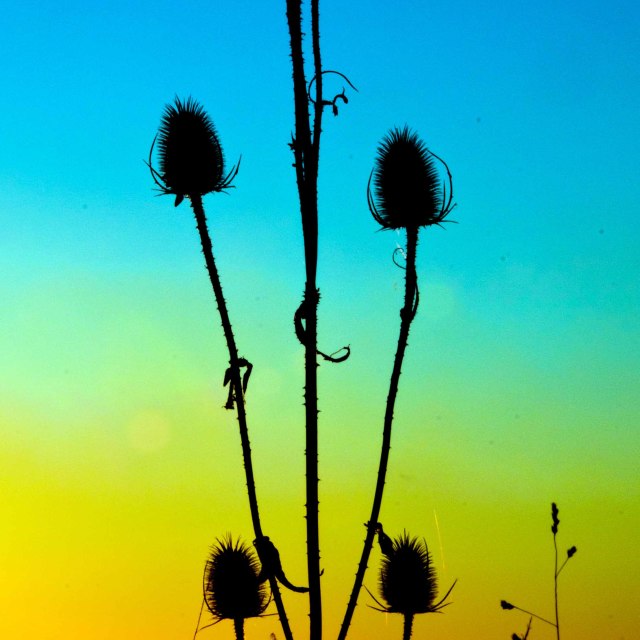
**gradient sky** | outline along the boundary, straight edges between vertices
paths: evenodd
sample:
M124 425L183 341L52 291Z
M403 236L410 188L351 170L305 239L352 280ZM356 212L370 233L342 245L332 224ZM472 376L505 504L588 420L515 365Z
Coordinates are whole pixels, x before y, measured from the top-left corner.
M559 548L579 547L561 579L560 601L564 640L633 640L639 627L640 419L640 256L638 155L640 134L640 10L635 2L321 2L324 67L345 72L360 91L323 127L320 187L320 347L329 352L348 342L354 355L346 364L320 367L321 537L326 638L335 637L348 596L374 488L386 394L402 304L403 274L390 259L402 236L379 232L367 209L365 190L378 142L390 127L408 124L449 164L454 177L457 225L422 232L418 255L421 302L403 369L382 520L392 536L405 529L430 543L443 590L459 579L446 615L417 617L414 638L494 640L525 632L527 616L498 608L502 597L549 618L553 615L553 550L549 503L560 504ZM15 640L192 638L200 605L202 571L210 543L229 532L252 541L236 419L222 408L227 355L191 212L154 193L145 160L166 102L191 95L204 105L217 126L229 164L243 156L234 191L205 198L214 248L241 353L255 364L247 401L263 527L279 547L291 581L305 582L303 354L293 335L292 317L304 285L299 211L288 143L293 126L292 89L284 2L9 1L2 4L0 135L0 594L0 637ZM401 619L371 610L363 590L351 638L400 638ZM287 593L286 601L297 637L306 638L306 597ZM247 638L282 637L275 617L249 622ZM197 638L232 638L232 624L223 621ZM375 593L380 554L375 548L365 583ZM535 640L555 638L553 629L535 621ZM344 85L334 79L326 89L338 93Z

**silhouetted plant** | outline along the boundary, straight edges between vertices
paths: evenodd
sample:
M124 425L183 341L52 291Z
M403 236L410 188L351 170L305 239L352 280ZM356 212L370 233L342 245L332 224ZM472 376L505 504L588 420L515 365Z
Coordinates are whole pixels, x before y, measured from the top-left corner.
M212 548L210 557L206 564L204 578L204 601L217 623L225 618L233 621L237 640L244 639L244 622L247 618L260 616L265 610L269 602L269 598L265 583L259 579L260 567L257 559L249 547L239 540L234 543L230 535L226 539L218 540Z
M397 347L391 375L384 419L382 445L376 487L364 545L355 580L338 639L345 640L365 574L381 507L391 443L391 431L400 375L411 324L417 311L419 299L416 268L416 254L420 227L441 225L454 206L451 174L446 164L428 149L415 133L405 128L392 130L381 142L369 183L367 193L371 213L383 229L405 229L407 234L404 304L400 312L401 321ZM446 179L441 179L442 167L446 172ZM372 181L374 186L373 194L371 188Z
M239 356L214 256L202 200L203 195L232 188L232 180L237 175L239 164L225 175L225 164L223 150L213 123L201 105L191 98L183 102L177 97L174 104L166 106L158 133L151 146L148 164L153 178L161 193L175 195L175 206L179 205L185 197L189 199L196 221L206 265L218 308L229 355L229 366L224 375L224 385L230 385L225 409L236 409L239 426L250 509L256 538L263 538L258 507L247 422L244 396L252 366L248 360ZM271 576L270 584L285 636L289 640L293 639L276 579ZM152 157L156 142L158 146L159 170L153 168ZM241 378L242 368L245 372Z
M378 532L381 549L383 556L379 577L379 588L380 594L386 605L381 604L374 596L375 601L380 605L379 611L402 614L404 618L403 640L410 640L412 633L413 619L416 614L439 612L450 603L446 601L455 585L455 581L443 597L437 601L437 582L436 575L426 541L408 535L406 531L389 545L380 527Z
M309 589L309 610L310 640L319 640L322 636L322 604L320 578L319 503L318 484L318 430L317 357L320 353L327 360L339 361L347 357L336 359L317 351L317 311L320 295L316 280L318 251L318 172L323 113L326 106L332 106L334 115L337 115L336 99L330 102L323 99L323 74L320 46L319 11L319 0L310 0L311 47L312 51L312 81L307 85L303 51L302 0L287 0L287 19L290 37L294 101L295 129L290 145L293 153L303 232L306 278L303 299L294 317L296 333L305 350L305 376L304 387L305 425L307 564ZM311 103L313 114L313 125L308 111ZM310 90L312 83L314 88L313 97Z
M512 639L510 640L527 640L529 636L529 633L531 629L533 617L530 617L524 635L520 636L518 634L514 633L512 635Z
M176 97L175 104L166 106L159 131L150 150L149 165L152 175L162 194L175 195L175 206L179 205L185 197L200 197L208 193L224 191L232 186L231 182L239 170L239 164L232 168L228 175L224 175L224 156L214 124L201 106L190 97L184 102ZM157 141L158 147L160 170L156 171L151 164L153 149Z
M277 549L263 533L258 509L245 406L245 393L253 365L239 356L214 256L202 199L205 194L229 190L238 172L239 163L226 173L224 155L215 127L203 108L191 98L166 106L158 133L150 148L148 167L161 194L175 195L175 207L187 197L194 213L207 269L217 303L229 355L229 364L223 379L229 389L225 409L236 409L239 427L255 543L262 565L259 574L244 545L233 545L231 538L217 545L207 567L205 602L216 618L233 618L238 638L243 634L243 620L266 606L259 596L251 609L225 608L221 603L242 601L234 596L237 584L213 576L219 558L233 558L251 568L242 573L248 583L269 581L286 640L293 639L278 587L278 582L297 592L309 592L310 640L322 639L322 611L318 503L318 405L317 382L318 356L335 363L348 358L349 348L339 358L317 350L317 309L321 294L317 286L318 228L318 174L323 112L328 106L337 116L339 103L348 103L344 90L329 101L323 97L323 74L337 74L355 89L343 73L323 69L320 54L319 0L310 0L310 15L312 66L308 85L303 54L302 0L286 0L293 75L295 130L290 145L293 153L303 232L306 276L302 301L294 316L295 332L305 351L305 377L304 388L305 424L307 555L308 588L294 586L285 578ZM393 130L382 142L368 189L369 209L384 229L407 229L404 305L401 310L400 334L391 376L384 421L381 456L371 515L359 567L339 637L344 640L357 602L375 533L386 544L388 566L384 575L401 575L416 601L390 599L386 610L405 614L405 637L410 637L413 614L441 610L450 591L435 604L435 578L426 546L407 536L391 542L378 522L389 454L393 413L410 326L417 312L419 295L415 265L419 227L441 225L453 207L451 175L446 164L406 128ZM155 147L160 160L156 170L151 162ZM396 568L404 557L411 558L403 571Z
M317 78L313 134L309 119L309 105L303 55L302 10L301 0L287 0L287 18L289 30L293 77L295 124L295 133L292 137L291 148L293 152L303 231L306 279L303 300L298 311L299 318L304 318L305 378L304 390L305 420L307 563L309 590L309 610L310 640L319 640L322 636L322 605L320 579L318 468L318 409L317 386L317 309L319 294L316 283L318 242L317 183L322 112L322 84L317 0L312 0L311 19L314 74Z
M264 581L268 579L274 578L287 589L299 593L305 593L310 590L306 587L299 587L294 585L287 579L282 566L279 552L269 537L265 536L263 538L254 540L255 547L261 562L260 581Z
M552 626L556 629L556 634L557 640L560 640L559 606L558 599L558 578L568 561L574 556L577 551L577 547L573 546L568 549L566 553L566 557L559 568L558 565L558 559L557 534L560 521L558 517L559 509L554 501L551 506L552 523L551 530L553 535L554 549L554 593L555 623L549 620L509 602L505 600L501 600L500 604L502 609L507 610L519 610ZM528 637L531 624L530 620L524 639ZM518 638L517 634L513 634L512 638Z
M402 129L396 128L389 132L379 146L375 166L371 176L368 191L368 199L371 212L379 224L385 229L413 229L442 223L453 208L452 199L451 178L445 163L428 149L415 133L406 126ZM447 182L442 182L437 161L447 170L449 189L447 194ZM371 180L375 188L371 194Z

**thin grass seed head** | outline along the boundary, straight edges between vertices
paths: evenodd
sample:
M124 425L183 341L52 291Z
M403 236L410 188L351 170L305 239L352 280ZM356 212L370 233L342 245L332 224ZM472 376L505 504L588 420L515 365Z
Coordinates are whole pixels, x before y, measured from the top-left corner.
M551 529L554 536L557 534L560 521L558 517L559 510L555 502L552 502L552 521L553 523Z
M445 163L431 152L417 135L406 126L401 129L395 128L384 137L378 148L374 167L368 184L368 196L369 206L373 216L384 229L417 228L442 223L453 207L451 176ZM447 170L447 181L442 180L442 167Z
M260 563L249 546L239 540L234 543L230 535L223 539L218 539L211 549L211 553L205 567L204 582L204 598L210 612L217 619L230 619L235 620L261 616L270 601L265 583L259 583Z
M176 196L176 207L187 195L200 196L213 192L219 192L231 187L231 183L238 170L238 164L225 176L225 165L224 154L214 124L201 105L190 97L183 101L176 97L174 103L166 105L162 118L158 133L152 145L148 164L154 179L162 194L171 194ZM159 170L154 169L151 163L152 150L156 144L159 163Z
M436 603L437 591L437 582L435 570L425 541L414 538L405 533L394 541L394 550L391 555L383 557L379 578L380 593L386 604L386 611L392 613L413 614L434 612L445 606L444 601L450 592L440 601Z

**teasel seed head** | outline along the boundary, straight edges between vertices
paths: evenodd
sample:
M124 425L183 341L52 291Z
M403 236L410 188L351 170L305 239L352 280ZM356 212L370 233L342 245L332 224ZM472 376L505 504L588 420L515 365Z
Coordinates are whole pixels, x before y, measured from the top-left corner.
M384 610L390 613L412 614L435 612L448 605L445 601L451 592L453 585L441 600L436 602L437 592L437 579L426 542L410 536L406 532L394 541L394 549L393 554L383 557L379 579L380 594L386 603Z
M216 619L228 619L237 620L260 616L267 607L269 600L266 583L259 583L260 563L250 547L239 540L234 543L229 534L225 539L218 539L211 549L211 553L205 567L204 582L204 599L209 610Z
M446 163L427 148L417 135L406 126L402 129L395 128L384 137L378 148L376 160L368 185L368 200L371 213L379 224L385 229L416 228L433 225L440 225L453 208L452 178ZM448 176L443 180L442 172L443 168Z
M232 186L231 183L238 171L239 163L225 176L225 165L224 154L214 124L201 105L190 97L183 101L176 97L174 103L166 105L159 130L151 147L148 164L154 180L162 193L176 195L176 206L187 196L202 196L209 193L224 191ZM159 163L158 171L152 165L152 155L156 144Z

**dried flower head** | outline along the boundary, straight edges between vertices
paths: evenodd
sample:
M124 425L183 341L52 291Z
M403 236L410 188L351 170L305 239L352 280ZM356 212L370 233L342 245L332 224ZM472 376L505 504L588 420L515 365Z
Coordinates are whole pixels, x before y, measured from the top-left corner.
M204 596L207 607L215 618L238 620L260 616L270 602L265 584L259 582L260 564L250 547L239 540L234 543L230 535L224 540L218 539L212 548L210 557L205 566L204 583Z
M368 185L368 199L369 207L375 219L384 229L417 228L442 223L453 208L452 178L446 163L427 148L417 135L406 126L402 129L395 128L387 134L379 146L375 163ZM447 174L447 180L441 180L441 169L437 163L441 164Z
M177 96L174 104L166 105L158 133L151 147L148 164L153 178L163 194L172 194L176 196L176 206L187 196L201 196L208 193L223 191L231 187L231 183L238 171L239 163L225 176L223 151L213 123L201 105L191 98L183 102ZM158 144L159 170L154 169L152 165L153 148Z
M560 522L558 516L559 511L557 506L555 502L552 502L552 520L553 524L551 529L554 536L557 534L558 528Z
M430 555L425 541L417 538L411 538L406 532L401 536L393 541L393 554L383 557L379 580L380 593L386 604L383 611L411 615L421 613L437 612L449 603L445 602L455 584L449 589L443 598L436 602L437 592L437 583L435 571L432 565Z

